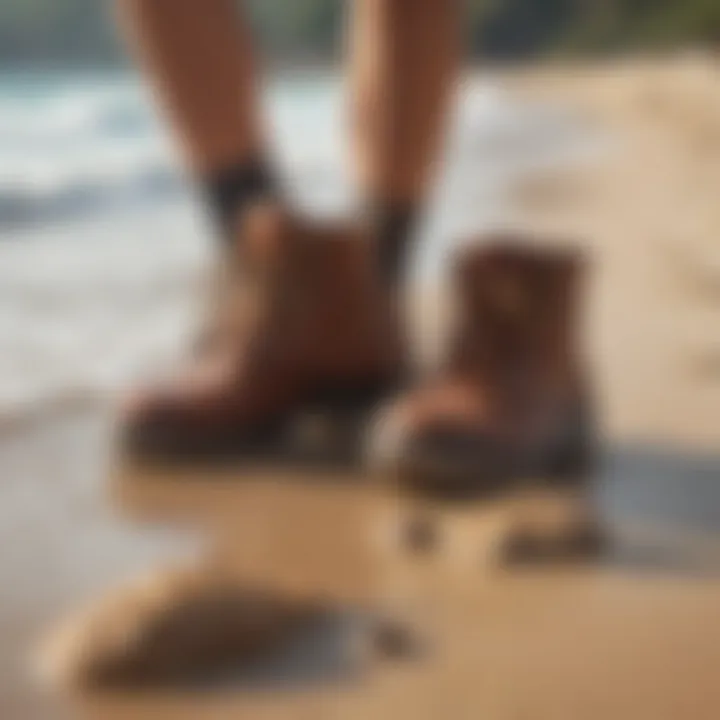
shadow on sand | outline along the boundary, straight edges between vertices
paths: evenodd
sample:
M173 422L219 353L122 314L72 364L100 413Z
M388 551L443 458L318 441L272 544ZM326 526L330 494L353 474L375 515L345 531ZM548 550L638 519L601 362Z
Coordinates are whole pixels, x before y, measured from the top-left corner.
M598 478L595 497L601 515L614 539L607 563L637 572L665 572L683 575L720 575L720 456L709 453L694 453L652 444L627 444L609 448L605 453Z

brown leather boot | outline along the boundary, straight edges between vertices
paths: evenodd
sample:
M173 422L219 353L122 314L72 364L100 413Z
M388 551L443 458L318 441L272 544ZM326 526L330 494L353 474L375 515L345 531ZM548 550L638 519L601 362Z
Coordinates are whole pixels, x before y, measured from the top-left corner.
M128 404L122 421L124 453L134 459L172 461L250 456L268 451L274 454L288 445L292 427L303 414L314 412L358 419L386 394L396 380L400 365L400 349L386 294L381 290L371 244L357 233L346 227L314 227L271 205L250 212L242 229L237 271L243 277L235 283L232 300L226 296L210 342L205 341L188 369L163 387L139 393Z
M454 335L444 364L432 378L391 405L379 418L370 443L371 458L404 487L439 497L485 495L530 480L559 485L571 483L585 472L592 456L588 406L582 365L577 348L576 320L582 271L580 258L573 251L535 249L509 237L461 252L453 272L457 315Z

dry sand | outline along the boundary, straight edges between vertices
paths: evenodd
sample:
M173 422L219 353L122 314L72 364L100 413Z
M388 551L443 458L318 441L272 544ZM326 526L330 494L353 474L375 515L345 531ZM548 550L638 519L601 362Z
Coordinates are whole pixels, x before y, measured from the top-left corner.
M712 58L687 56L664 61L620 62L599 67L549 70L512 79L519 89L534 96L551 97L576 109L600 132L603 156L600 162L589 163L586 171L539 178L521 190L527 223L584 241L593 259L588 328L607 430L613 436L651 439L717 449L720 445L720 333L717 328L720 315L720 209L716 191L720 177L720 65Z
M416 718L474 718L551 720L717 718L720 714L720 612L719 553L714 534L720 532L720 294L720 218L716 195L720 172L720 68L701 58L532 71L505 78L518 91L575 107L605 136L607 149L601 161L577 173L538 178L518 190L528 223L583 237L596 269L590 295L588 331L609 447L598 487L599 507L618 536L618 549L603 566L515 572L488 571L473 550L479 509L466 510L450 520L446 544L431 558L406 557L377 541L395 504L357 487L241 487L230 484L190 485L168 495L160 486L129 497L113 511L105 505L102 486L105 428L103 419L50 420L7 441L1 447L6 507L27 507L17 528L9 511L2 515L0 709L3 719L52 718L81 711L89 717ZM66 703L52 695L35 694L17 672L32 640L57 613L115 580L178 551L178 537L167 538L149 525L130 525L130 517L169 521L192 518L214 528L216 554L248 579L293 592L320 594L337 608L336 617L279 667L269 667L243 685L210 692ZM355 650L350 638L371 614L387 607L411 621L425 641L424 653L401 662L383 660Z

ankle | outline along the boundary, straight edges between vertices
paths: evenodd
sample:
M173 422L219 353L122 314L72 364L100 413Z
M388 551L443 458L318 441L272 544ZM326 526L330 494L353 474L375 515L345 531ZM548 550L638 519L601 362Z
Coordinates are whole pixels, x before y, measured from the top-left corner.
M214 218L218 233L227 244L235 241L238 220L251 205L278 196L277 184L266 161L260 158L250 158L227 166L206 177L203 183L207 200Z
M371 235L376 247L378 271L383 281L391 291L395 291L403 284L407 271L408 262L413 246L412 242L417 214L417 204L412 201L398 201L377 200L369 202L368 215L368 222Z

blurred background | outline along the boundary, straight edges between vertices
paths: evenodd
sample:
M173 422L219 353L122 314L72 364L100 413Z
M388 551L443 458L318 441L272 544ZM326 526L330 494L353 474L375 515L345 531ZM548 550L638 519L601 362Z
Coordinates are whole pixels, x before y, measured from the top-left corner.
M171 142L116 36L111 3L88 0L5 0L0 7L0 288L0 418L11 418L48 402L83 401L114 386L151 358L161 364L177 345L195 302L187 291L207 255L206 229L178 165ZM569 70L593 58L666 52L689 47L711 48L720 28L720 6L713 0L674 1L606 0L490 0L467 2L465 23L468 72L458 103L434 210L429 215L419 265L425 277L437 271L442 250L456 237L508 218L507 188L522 175L590 156L607 138L577 119L577 102L561 103L506 92L507 78L522 74L487 69L540 62ZM304 204L336 210L352 202L352 189L347 179L342 75L344 4L338 0L261 0L247 3L257 29L258 47L266 59L268 117L285 180Z
M485 228L516 224L570 239L592 257L586 328L607 447L601 502L614 519L660 524L686 534L720 532L720 156L720 0L469 0L465 17L467 64L416 264L418 339L432 346L441 322L434 299L442 283L447 250ZM104 493L110 400L134 377L180 358L197 319L213 248L210 227L142 80L128 61L115 34L111 3L94 0L0 0L0 540L0 693L11 718L31 718L26 692L13 678L32 637L62 609L115 580L195 547L194 539L172 530L131 528L111 513ZM346 165L345 89L341 70L345 3L340 0L247 0L268 74L264 101L283 180L300 205L318 213L339 213L351 208L355 198ZM703 641L685 620L716 628L717 587L713 584L680 602L642 637L643 642L666 622L678 632L661 648L681 647L708 666L719 658L691 643ZM708 692L700 673L677 692L690 698ZM621 612L632 592L612 586L612 612ZM709 702L692 717L716 718L718 705ZM648 687L663 687L665 674L649 669ZM602 593L592 597L599 618L605 610ZM621 711L613 717L662 717Z

